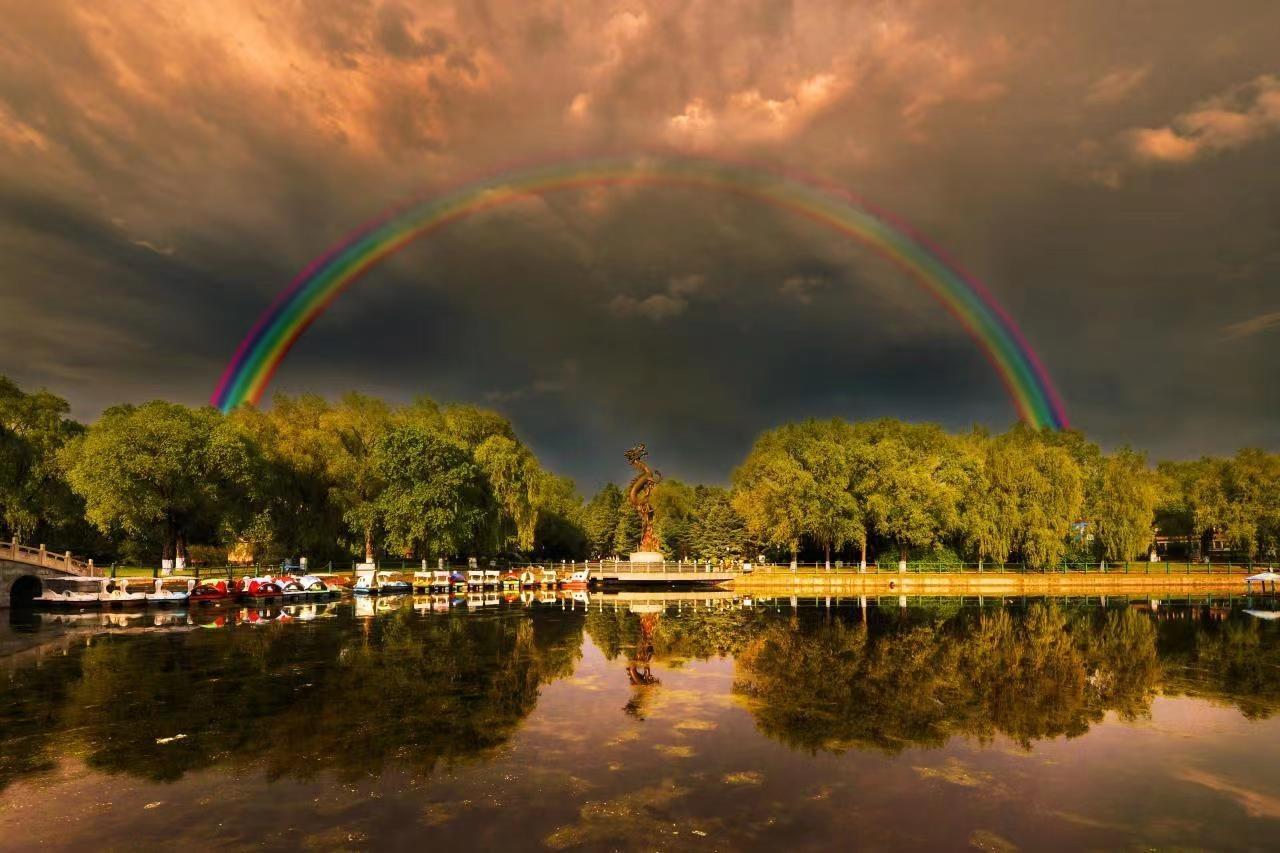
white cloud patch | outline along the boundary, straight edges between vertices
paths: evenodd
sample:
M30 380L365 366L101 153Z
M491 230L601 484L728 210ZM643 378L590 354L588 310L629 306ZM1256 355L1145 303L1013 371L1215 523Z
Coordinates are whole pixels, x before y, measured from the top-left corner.
M1273 311L1236 323L1228 325L1223 329L1224 334L1227 339L1241 339L1251 337L1280 325L1280 311Z
M1280 131L1280 76L1262 75L1254 80L1213 98L1178 116L1165 126L1132 130L1126 135L1131 154L1137 161L1172 164L1185 164L1211 154L1240 148Z
M830 287L830 281L824 277L795 275L785 279L779 287L779 293L786 297L793 299L803 305L811 305L817 293Z
M1086 103L1101 105L1110 105L1122 102L1142 86L1150 74L1151 68L1149 64L1140 66L1118 68L1110 71L1096 80L1085 97Z
M697 274L691 274L670 279L664 291L640 298L624 294L616 295L609 305L610 309L615 315L623 317L637 316L646 318L655 322L660 322L683 314L689 305L690 297L704 292L706 281L704 276Z

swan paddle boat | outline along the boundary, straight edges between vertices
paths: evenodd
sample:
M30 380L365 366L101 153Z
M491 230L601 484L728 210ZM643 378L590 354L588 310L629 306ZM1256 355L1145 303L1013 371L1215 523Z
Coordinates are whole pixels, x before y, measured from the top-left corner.
M399 595L412 593L412 584L408 581L395 578L392 572L386 571L379 571L375 573L362 573L352 588L352 592L357 595Z
M145 598L148 604L163 605L177 605L186 604L196 586L196 581L192 579L172 578L155 578L153 589L145 594Z
M43 581L42 593L34 599L34 603L42 606L54 608L97 609L100 603L99 597L102 587L100 578L67 577L47 579Z
M100 583L99 602L105 607L118 607L140 605L145 605L147 601L147 593L143 587L136 587L130 591L129 578L101 578Z

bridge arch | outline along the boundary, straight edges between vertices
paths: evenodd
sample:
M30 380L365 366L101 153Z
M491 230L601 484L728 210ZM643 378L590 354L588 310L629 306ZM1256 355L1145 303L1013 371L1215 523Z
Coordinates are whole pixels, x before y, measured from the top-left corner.
M9 598L10 606L15 609L29 607L33 604L36 598L42 594L43 588L42 582L38 576L30 574L21 574L11 584L9 590Z

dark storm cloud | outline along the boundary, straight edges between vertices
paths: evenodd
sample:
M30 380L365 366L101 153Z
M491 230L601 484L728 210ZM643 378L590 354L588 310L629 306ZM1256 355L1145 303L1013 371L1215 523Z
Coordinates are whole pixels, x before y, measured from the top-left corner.
M759 160L843 183L915 223L988 284L1021 323L1061 386L1074 421L1106 444L1130 443L1172 456L1274 442L1280 419L1264 389L1276 385L1280 268L1280 69L1274 50L1280 10L1273 2L1063 3L987 2L957 15L952 2L548 2L430 3L417 0L34 3L0 0L0 319L0 371L67 395L84 418L116 399L204 399L251 319L300 267L351 227L407 195L559 152L671 149ZM623 475L618 449L645 439L668 475L722 480L759 428L806 415L894 416L1004 427L1013 411L980 352L947 315L885 261L804 221L722 196L616 189L557 194L476 217L405 251L354 288L302 340L275 381L277 390L335 392L352 387L404 400L421 393L500 406L552 464L587 481Z

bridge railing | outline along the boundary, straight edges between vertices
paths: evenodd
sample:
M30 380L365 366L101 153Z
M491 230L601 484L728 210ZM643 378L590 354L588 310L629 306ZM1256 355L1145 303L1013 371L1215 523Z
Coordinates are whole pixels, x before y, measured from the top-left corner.
M44 545L34 547L21 544L16 539L10 542L0 542L0 558L5 558L13 561L64 572L70 574L93 576L96 570L92 559L83 561L72 556L71 551L59 553L48 551Z

